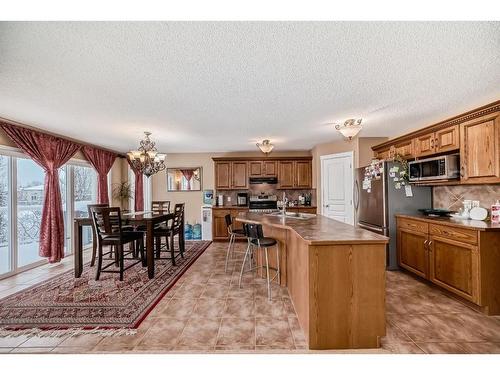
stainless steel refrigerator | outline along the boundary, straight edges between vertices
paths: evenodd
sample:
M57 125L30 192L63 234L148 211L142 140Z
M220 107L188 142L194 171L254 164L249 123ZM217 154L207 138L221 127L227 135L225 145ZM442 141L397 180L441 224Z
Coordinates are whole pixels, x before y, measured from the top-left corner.
M399 189L395 189L394 177L391 177L389 171L396 164L392 162L383 162L383 171L378 179L372 179L370 183L370 188L368 189L366 183L363 187L363 181L365 177L365 167L356 169L354 187L354 205L356 212L356 222L358 226L371 231L388 236L390 239L387 251L387 268L391 270L398 269L396 248L397 236L395 214L419 214L418 209L423 208L432 208L432 192L431 187L424 187L411 185L412 197L407 197L404 185Z

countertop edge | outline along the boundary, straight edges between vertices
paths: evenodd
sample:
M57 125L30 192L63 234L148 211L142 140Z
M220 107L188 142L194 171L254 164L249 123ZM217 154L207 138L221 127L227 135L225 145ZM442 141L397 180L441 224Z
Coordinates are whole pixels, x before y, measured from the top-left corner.
M488 232L493 232L500 231L500 226L496 227L491 227L491 222L477 221L489 226L485 227L470 225L463 224L459 222L454 221L452 217L442 219L430 217L426 217L417 215L399 214L395 214L395 217L406 218L426 222L431 222L437 224L445 225L467 229L472 230Z

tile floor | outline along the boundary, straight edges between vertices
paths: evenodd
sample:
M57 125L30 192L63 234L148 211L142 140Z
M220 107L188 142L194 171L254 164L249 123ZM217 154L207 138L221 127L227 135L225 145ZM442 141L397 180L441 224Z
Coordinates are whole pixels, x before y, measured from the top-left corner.
M225 243L214 243L193 265L153 310L140 326L136 335L105 338L91 334L68 338L43 338L31 337L0 338L0 353L111 353L226 352L254 352L307 353L306 343L286 288L273 286L273 302L268 302L265 282L248 274L244 277L242 290L237 285L241 261L237 259L233 262L228 273L224 272ZM327 351L321 352L336 353L500 353L500 317L490 317L479 314L436 289L404 273L398 272L387 272L387 334L380 349ZM0 280L0 298L57 274L72 268L72 258L68 257L61 264L44 266L4 280Z

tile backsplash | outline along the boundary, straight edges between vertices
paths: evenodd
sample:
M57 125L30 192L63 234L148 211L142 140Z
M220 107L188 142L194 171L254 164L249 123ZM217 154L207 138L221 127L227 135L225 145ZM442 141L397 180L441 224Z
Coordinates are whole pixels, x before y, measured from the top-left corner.
M249 196L254 195L258 195L262 194L269 195L277 195L280 200L284 191L288 199L292 201L297 200L299 195L307 194L311 194L311 202L314 207L316 204L316 189L310 189L298 190L294 189L286 190L279 190L271 185L257 185L251 186L249 190L233 191L225 191L227 190L216 191L216 194L220 193L224 195L224 204L231 205L235 205L237 201L237 193L244 192L249 194ZM230 201L228 201L228 197L231 197Z
M500 185L457 185L453 186L438 186L433 188L433 200L435 208L441 208L456 211L463 206L462 202L466 199L475 200L479 200L481 206L489 210L491 206L498 198L500 201Z

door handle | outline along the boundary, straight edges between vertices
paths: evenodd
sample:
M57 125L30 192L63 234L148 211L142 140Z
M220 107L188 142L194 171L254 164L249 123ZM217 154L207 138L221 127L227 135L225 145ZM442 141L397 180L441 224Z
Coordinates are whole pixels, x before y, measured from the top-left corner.
M329 204L325 204L324 207L328 208L329 206Z

